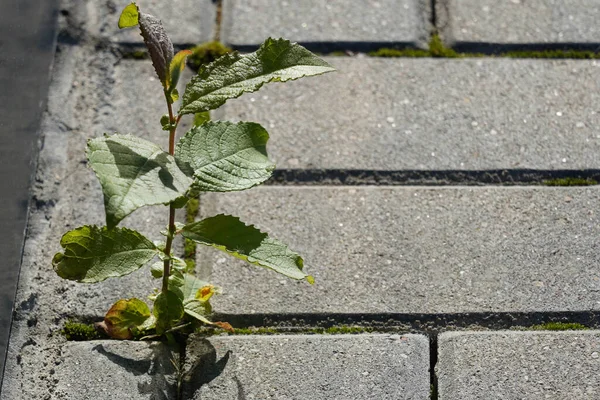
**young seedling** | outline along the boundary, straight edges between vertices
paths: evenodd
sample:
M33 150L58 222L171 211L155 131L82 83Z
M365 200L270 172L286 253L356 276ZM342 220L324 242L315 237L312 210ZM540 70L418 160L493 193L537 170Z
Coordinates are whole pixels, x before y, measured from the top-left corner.
M186 86L178 113L173 112L173 105L179 97L177 85L190 51L184 50L174 54L174 48L160 21L155 17L141 12L133 2L123 10L119 20L119 28L139 27L157 75L162 85L168 113L159 120L163 130L168 131L168 153L156 144L130 135L114 134L90 140L87 145L87 158L102 187L106 216L106 227L83 226L68 232L61 239L62 252L53 257L53 268L60 277L84 283L94 283L132 273L157 257L161 260L150 268L152 275L162 281L162 289L148 297L154 301L152 312L147 303L137 298L119 300L109 310L100 326L113 338L128 339L145 335L163 335L197 322L232 329L228 323L210 321L210 299L216 291L215 287L186 271L186 264L172 253L173 239L179 234L202 245L211 246L252 264L270 269L293 279L313 282L313 278L304 272L302 258L285 245L234 216L221 214L185 225L175 222L175 210L202 192L225 192L245 190L262 183L271 176L275 165L267 158L266 146L269 135L261 125L250 122L206 122L191 129L175 144L175 134L182 116L206 112L218 108L228 100L259 89L268 82L282 82L333 71L331 66L301 46L282 39L267 39L256 52L244 55L232 52L201 68ZM160 204L168 205L168 227L163 232L166 242L154 243L135 230L117 227L121 220L140 207Z

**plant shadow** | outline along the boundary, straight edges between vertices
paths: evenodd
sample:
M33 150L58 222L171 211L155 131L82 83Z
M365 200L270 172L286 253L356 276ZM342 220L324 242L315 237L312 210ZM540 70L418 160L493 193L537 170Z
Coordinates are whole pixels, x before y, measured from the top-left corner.
M195 354L196 356L191 363L186 362L187 370L184 377L184 398L188 398L196 400L201 400L201 396L200 389L205 385L213 381L223 373L230 359L232 352L230 349L218 360L217 351L211 342L206 339L199 339L188 345L188 354ZM246 400L246 398L242 384L236 376L232 376L237 388L237 400ZM194 350L189 352L191 346Z
M171 360L172 354L165 346L155 345L151 346L152 355L150 359L135 359L126 357L122 355L106 349L102 343L93 347L93 350L106 357L109 361L122 368L134 376L148 375L151 381L139 382L137 385L138 393L142 395L150 395L149 400L173 400L177 398L177 391L174 377L175 373Z

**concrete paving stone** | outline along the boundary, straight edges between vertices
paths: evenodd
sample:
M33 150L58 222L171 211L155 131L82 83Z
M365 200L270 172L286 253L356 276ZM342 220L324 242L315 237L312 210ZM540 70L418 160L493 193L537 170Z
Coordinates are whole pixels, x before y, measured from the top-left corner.
M559 43L590 44L600 43L600 29L596 21L600 13L600 3L595 0L509 0L498 1L492 0L443 0L437 2L438 25L447 43L451 45L465 43L531 44Z
M202 195L201 216L210 216L222 213L237 215L245 222L256 226L287 244L304 257L307 272L316 277L315 285L293 281L271 271L247 264L211 248L200 247L198 262L201 275L223 289L223 294L213 299L215 311L226 313L434 313L561 311L600 310L600 256L597 238L600 233L597 205L600 200L600 191L594 187L565 188L467 187L460 188L392 187L270 187L256 188L242 193Z
M89 342L70 342L55 347L53 352L40 352L27 359L26 363L34 363L37 368L31 375L14 374L13 370L7 369L8 380L3 387L1 400L31 399L98 400L120 399L137 400L176 400L176 378L172 360L178 358L167 347L159 343L110 341L91 341ZM37 385L27 382L34 380Z
M600 398L600 382L597 378L597 372L600 365L600 331L542 332L506 332L462 332L444 333L439 338L439 356L436 370L438 377L438 395L440 400L477 400L481 399L522 400L555 399L590 400Z
M313 400L346 399L360 400L365 399L408 399L412 400L429 399L430 386L429 375L429 345L427 337L420 335L339 335L333 336L311 335L251 336L199 338L193 336L188 342L186 361L187 382L184 389L184 398L197 400L228 399L274 399L297 400L309 398Z
M290 40L303 43L312 43L367 44L372 43L382 44L393 43L426 48L430 30L430 1L418 0L355 0L350 4L343 0L317 1L239 0L225 0L224 4L222 38L226 43L236 46L253 46L261 44L267 37L283 37Z
M146 0L138 4L143 12L154 15L161 20L169 36L174 44L194 44L212 40L215 31L216 11L216 4L211 0L176 0L170 1ZM138 28L119 29L117 25L121 11L132 1L128 0L103 0L99 1L63 0L63 10L67 11L71 24L80 28L93 37L107 39L113 42L126 43L144 43Z
M35 358L39 352L50 358L56 344L64 340L57 332L67 319L83 317L99 320L117 299L136 297L144 299L161 283L151 277L147 267L120 279L110 279L97 284L81 284L63 280L52 270L51 259L60 249L60 237L67 231L86 224L105 225L104 207L100 186L92 170L85 165L85 148L87 139L116 131L135 134L166 146L167 137L158 122L165 109L161 87L149 61L139 62L119 60L109 53L98 52L82 47L60 46L57 53L47 107L41 129L42 143L35 180L32 189L33 200L29 213L28 227L24 248L6 368L14 374L25 376L37 376ZM142 208L125 219L120 225L139 230L152 240L165 240L159 232L168 224L168 210L162 206ZM19 382L27 390L28 385L36 386L36 379ZM13 385L9 376L4 378L4 384ZM176 251L182 254L182 246L179 242Z
M224 109L224 119L254 121L262 124L270 132L269 154L279 168L291 168L401 170L405 169L434 170L454 169L465 170L530 168L553 170L599 168L600 138L595 127L600 125L600 113L595 104L600 104L600 81L597 77L600 64L596 61L484 59L393 59L330 57L326 59L340 70L333 73L279 85L271 85L256 93L228 102Z

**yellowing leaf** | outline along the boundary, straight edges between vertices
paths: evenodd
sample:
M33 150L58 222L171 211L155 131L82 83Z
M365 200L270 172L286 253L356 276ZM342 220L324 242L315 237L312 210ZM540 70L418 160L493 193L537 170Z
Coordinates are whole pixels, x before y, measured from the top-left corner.
M138 25L139 19L139 13L137 5L135 3L131 3L123 9L118 22L118 26L120 29L132 27Z
M217 321L213 322L213 324L229 332L234 333L235 331L233 327L227 322Z
M110 337L117 339L129 339L133 338L136 332L151 316L150 310L146 303L136 298L127 300L123 299L113 305L106 315L102 326Z
M178 81L180 77L181 73L185 67L185 62L187 57L193 53L189 50L182 50L175 54L170 63L169 70L169 81L168 90L170 91L176 88Z
M198 301L204 302L208 301L215 293L215 287L212 285L208 285L203 287L198 290L195 296L195 299L200 300Z

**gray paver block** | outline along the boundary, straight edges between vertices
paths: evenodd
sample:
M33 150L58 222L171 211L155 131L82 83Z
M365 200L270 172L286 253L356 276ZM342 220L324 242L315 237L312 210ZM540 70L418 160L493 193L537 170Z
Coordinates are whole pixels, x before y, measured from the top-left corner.
M12 370L7 369L7 376L12 379L5 380L2 390L1 400L34 399L102 400L114 399L149 400L154 399L167 400L176 399L174 370L171 359L175 357L167 347L159 343L110 341L92 341L88 342L69 342L44 351L36 351L24 361L37 367L28 375L14 375ZM28 381L36 381L34 385Z
M154 15L161 20L169 36L174 44L188 44L199 43L212 40L215 30L216 6L212 0L176 0L172 1L146 0L139 3L142 12ZM103 0L99 1L63 0L63 9L69 11L72 22L83 28L88 34L115 42L128 43L143 43L138 27L122 30L117 25L121 11L132 1L126 0Z
M337 72L280 85L271 85L256 93L228 102L224 109L225 119L254 121L262 124L270 132L269 154L279 168L302 168L400 170L404 169L433 170L453 169L466 170L517 168L550 169L573 169L598 168L600 137L595 127L600 125L600 113L591 105L600 103L600 84L597 61L480 59L460 60L420 59L387 59L328 57L328 61L338 68Z
M597 372L600 367L600 331L544 332L508 332L458 332L442 334L439 338L439 356L436 371L438 375L439 400L477 400L481 399L516 400L560 399L587 400L600 398L600 382L597 378Z
M39 381L27 377L39 376L39 363L34 361L45 357L50 360L57 344L63 340L57 332L67 319L82 316L99 320L117 299L136 297L145 299L160 282L152 278L147 267L120 279L110 279L97 284L80 284L58 278L51 265L52 255L61 250L60 237L67 231L86 224L105 225L104 206L100 186L92 170L85 166L85 148L87 139L116 131L134 134L166 146L166 137L158 122L165 109L161 86L154 74L150 62L119 61L111 54L78 47L60 46L56 58L46 113L41 128L43 144L39 154L38 167L32 190L33 195L23 256L6 369L12 373L4 378L4 385L14 385L14 377L23 376L27 378L18 382L24 391L34 390ZM142 208L125 219L120 225L139 230L152 240L165 240L159 232L168 223L168 211L164 206ZM177 250L183 252L179 243Z
M230 313L439 313L599 310L600 266L597 238L600 233L597 209L600 193L599 188L525 188L507 187L485 188L347 187L261 187L242 193L202 195L201 215L232 214L281 240L304 257L307 272L315 276L316 283L296 282L268 270L246 264L212 248L200 247L198 262L202 275L223 288L223 294L214 298L213 304L216 311Z
M409 400L429 399L429 345L427 337L420 335L342 335L333 336L312 335L267 336L213 337L206 339L192 337L188 343L186 362L187 370L195 372L188 375L184 395L193 400L230 399L274 399L297 400L309 398L313 400L346 399L405 399Z
M473 43L528 44L561 43L589 44L600 43L600 29L596 21L600 13L600 3L595 0L509 0L500 1L490 0L444 0L437 3L438 24L446 41L451 45L457 43Z
M223 38L225 42L237 46L259 45L268 37L283 37L293 41L305 43L402 43L419 47L426 47L429 35L430 6L428 1L418 0L355 0L350 4L345 0L322 1L235 0L225 0L223 19Z

